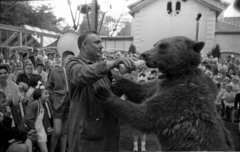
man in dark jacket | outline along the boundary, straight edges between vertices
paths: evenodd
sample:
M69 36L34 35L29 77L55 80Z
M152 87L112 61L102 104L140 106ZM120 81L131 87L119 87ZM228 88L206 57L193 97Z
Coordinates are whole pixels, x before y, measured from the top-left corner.
M53 109L53 121L54 127L52 137L51 136L50 148L49 152L54 152L58 141L60 138L61 147L59 148L60 152L65 152L67 139L67 135L66 131L68 114L69 114L70 101L68 91L68 87L66 77L66 72L64 66L66 62L69 58L74 57L74 53L70 51L65 51L62 56L62 63L63 63L62 67L58 67L56 66L51 73L49 78L48 87L51 101Z
M88 31L80 35L78 39L78 46L81 51L78 57L71 59L66 65L66 71L68 80L69 88L70 100L71 100L69 116L68 121L68 142L69 152L78 152L111 151L118 151L119 137L119 130L118 119L111 113L105 108L101 106L94 102L93 91L99 86L103 86L109 89L111 84L107 76L108 72L112 69L119 66L119 64L123 64L130 70L135 69L135 65L132 59L122 58L121 57L116 60L110 61L99 61L102 55L102 49L103 47L101 43L102 41L98 34L92 31Z

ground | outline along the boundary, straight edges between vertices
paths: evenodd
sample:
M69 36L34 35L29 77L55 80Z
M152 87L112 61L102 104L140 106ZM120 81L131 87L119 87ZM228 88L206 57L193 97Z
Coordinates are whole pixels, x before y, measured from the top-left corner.
M132 132L132 128L122 122L120 124L120 134L121 132L120 139L120 152L132 151L133 149L133 141ZM227 129L231 132L233 140L234 140L235 149L236 151L240 151L240 136L238 136L238 124L236 123L232 123L225 121L224 120ZM146 148L147 151L160 151L161 149L161 148L158 143L157 140L154 135L147 135ZM139 152L140 152L140 139L139 141Z

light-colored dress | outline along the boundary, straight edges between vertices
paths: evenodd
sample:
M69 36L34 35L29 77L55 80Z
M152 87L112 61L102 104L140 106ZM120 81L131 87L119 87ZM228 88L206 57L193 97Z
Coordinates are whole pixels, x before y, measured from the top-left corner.
M47 137L43 124L44 110L45 109L41 108L38 116L35 123L35 127L38 135L38 142L47 142Z

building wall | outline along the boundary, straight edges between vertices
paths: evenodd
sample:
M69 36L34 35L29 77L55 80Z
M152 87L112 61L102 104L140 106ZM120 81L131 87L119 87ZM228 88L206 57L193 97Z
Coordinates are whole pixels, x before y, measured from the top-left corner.
M200 21L199 36L198 41L206 41L206 46L202 52L205 53L209 51L212 47L214 43L215 21L215 11L210 10L208 7L198 2L193 0L184 2L179 0L157 0L144 7L138 12L135 12L132 26L132 33L134 37L134 43L139 51L142 52L150 48L159 40L167 37L180 36L185 36L195 40L196 28L196 17L198 13L202 13L202 17ZM167 2L172 1L173 16L169 16L167 13ZM181 2L181 10L180 15L175 16L175 7L177 1Z
M221 49L221 52L225 52L223 53L226 54L229 52L229 54L232 53L236 53L240 54L240 34L220 34L216 33L215 38L215 44L219 44Z
M104 48L103 47L103 51L113 52L116 51L121 50L128 51L128 50L130 46L133 42L133 37L101 37L103 41L102 43Z

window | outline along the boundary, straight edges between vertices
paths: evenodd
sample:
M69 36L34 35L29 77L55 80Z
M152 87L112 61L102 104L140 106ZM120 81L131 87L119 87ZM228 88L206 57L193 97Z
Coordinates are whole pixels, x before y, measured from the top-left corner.
M178 1L176 4L176 15L179 15L181 10L181 2Z
M167 4L167 13L170 15L172 12L172 4L173 3L169 2Z

